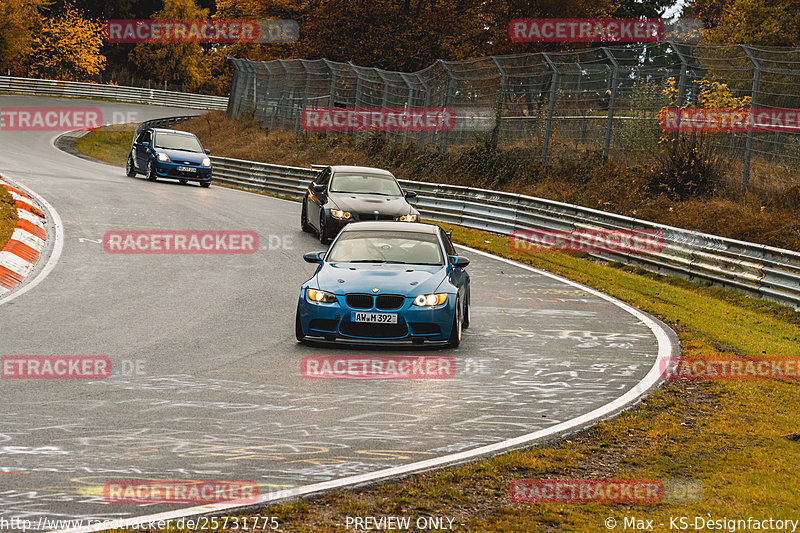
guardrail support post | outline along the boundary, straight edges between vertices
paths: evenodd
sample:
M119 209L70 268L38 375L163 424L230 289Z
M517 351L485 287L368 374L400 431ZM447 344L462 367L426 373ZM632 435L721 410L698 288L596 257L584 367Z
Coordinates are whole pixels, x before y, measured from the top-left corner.
M552 125L555 102L557 97L557 89L559 81L559 72L553 61L545 52L541 52L541 54L552 71L550 93L544 135L542 144L541 163L546 164L549 148L550 138L552 134Z
M608 110L608 117L605 135L603 153L603 160L607 162L609 155L616 100L617 96L619 80L619 65L616 59L607 47L602 47L602 49L613 65L612 84Z
M751 111L755 110L758 105L758 97L761 73L761 66L760 62L755 56L747 45L741 44L740 46L753 64L754 71L751 100ZM754 133L751 126L747 132L742 174L742 182L741 186L742 190L746 189L748 185L750 176L750 168Z

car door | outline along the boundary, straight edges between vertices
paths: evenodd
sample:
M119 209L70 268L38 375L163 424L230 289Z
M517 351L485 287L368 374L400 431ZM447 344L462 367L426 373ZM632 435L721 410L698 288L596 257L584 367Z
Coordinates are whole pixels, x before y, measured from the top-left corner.
M325 187L326 191L332 172L331 168L327 166L319 175L316 180L309 185L307 196L307 219L315 228L319 229L320 212L327 201L327 192L319 192L314 190L313 185L316 184Z
M147 165L149 154L149 147L143 146L142 143L147 142L152 146L152 132L150 129L146 129L137 140L136 147L136 159L137 169L144 171Z

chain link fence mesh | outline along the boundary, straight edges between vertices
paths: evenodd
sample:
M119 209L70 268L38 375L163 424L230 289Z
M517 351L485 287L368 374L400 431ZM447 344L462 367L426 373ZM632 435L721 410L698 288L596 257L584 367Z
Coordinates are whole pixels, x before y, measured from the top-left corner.
M625 165L646 163L660 150L666 136L657 122L662 108L675 106L762 108L800 108L800 49L735 45L696 45L662 41L657 43L587 48L574 51L487 57L463 61L439 61L418 72L397 72L325 60L278 60L258 62L229 57L235 69L228 109L229 117L255 117L266 128L301 131L301 116L304 108L452 108L456 115L455 128L449 131L401 131L384 133L398 141L435 146L444 151L452 146L475 144L476 134L496 146L535 149L545 164L553 158L604 158ZM727 175L741 179L742 185L765 189L783 189L800 183L797 169L800 158L800 127L778 132L703 133L706 142L723 161Z

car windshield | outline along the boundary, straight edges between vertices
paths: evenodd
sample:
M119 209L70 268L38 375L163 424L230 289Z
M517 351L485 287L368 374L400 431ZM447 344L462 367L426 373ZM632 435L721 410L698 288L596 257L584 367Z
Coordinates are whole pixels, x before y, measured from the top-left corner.
M366 194L373 194L391 196L402 196L401 190L393 176L388 175L357 173L359 174L347 173L337 173L333 175L330 192L339 193Z
M370 231L346 231L340 235L326 257L327 262L384 263L426 265L443 265L443 257L438 239L435 234L412 232Z
M185 134L162 132L156 132L155 135L154 147L157 148L179 150L193 152L203 152L203 148L196 137L190 134Z

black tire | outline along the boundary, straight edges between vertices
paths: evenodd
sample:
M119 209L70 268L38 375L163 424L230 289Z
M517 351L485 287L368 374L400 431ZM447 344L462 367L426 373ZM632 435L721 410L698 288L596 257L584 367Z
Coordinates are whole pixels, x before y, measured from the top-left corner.
M296 314L295 328L295 332L296 338L298 342L304 342L304 335L300 319L300 312L298 307Z
M133 165L132 157L129 155L126 162L126 175L129 177L135 177L137 173L134 166Z
M462 324L462 328L466 329L469 328L470 322L470 290L468 286L467 288L465 299L463 317Z
M188 182L188 180L186 179L179 179L179 183L183 185L187 184Z
M325 222L325 216L324 210L320 212L319 233L319 239L322 244L328 244L327 230Z
M304 198L302 202L301 215L301 228L303 232L313 233L313 227L308 223L307 216L307 198Z
M201 187L207 188L210 187L211 183L210 179L209 181L204 181L200 182Z
M147 167L147 171L146 176L148 181L153 181L154 183L157 179L157 176L155 172L152 167L152 162L148 160Z
M461 341L462 333L463 317L462 317L460 301L457 298L456 302L455 311L451 333L448 343L448 347L454 348L458 347Z

